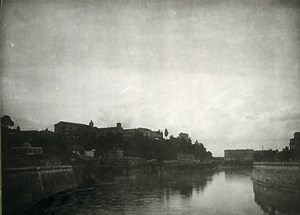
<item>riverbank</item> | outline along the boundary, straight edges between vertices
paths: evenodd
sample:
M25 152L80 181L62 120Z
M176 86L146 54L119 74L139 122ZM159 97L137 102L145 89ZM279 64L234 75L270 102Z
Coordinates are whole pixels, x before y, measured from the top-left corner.
M12 214L17 214L33 204L54 194L67 190L73 189L77 187L78 183L74 174L72 166L56 166L52 167L35 167L17 168L13 168L3 169L2 180L2 187L3 191L2 194L3 203L2 201L3 210L3 214L9 215Z
M252 181L258 184L265 186L292 192L300 192L300 162L254 162L253 165L252 178L251 176Z
M105 183L117 183L128 179L147 178L155 177L164 174L164 172L171 172L175 173L179 171L202 171L214 169L218 163L214 162L206 162L184 165L180 165L176 162L166 162L166 164L162 166L155 162L146 162L143 164L139 163L131 166L125 165L98 165L100 164L90 162L85 164L69 166L37 167L13 168L4 169L3 174L3 203L5 214L18 214L19 212L41 200L46 199L56 194L82 186L96 186ZM165 174L164 177L165 177L170 174Z
M96 186L100 184L118 182L129 179L142 178L161 175L166 171L197 170L209 169L213 166L207 164L185 165L179 166L167 165L165 169L157 166L152 166L154 171L144 171L148 169L140 165L136 165L129 168L125 167L120 169L119 165L115 171L112 165L86 165L64 166L42 167L7 168L3 170L3 210L6 215L17 214L36 203L42 200L67 190L71 190L80 186Z
M230 160L225 160L217 167L219 170L236 169L252 169L253 165L253 162L251 161L246 161Z

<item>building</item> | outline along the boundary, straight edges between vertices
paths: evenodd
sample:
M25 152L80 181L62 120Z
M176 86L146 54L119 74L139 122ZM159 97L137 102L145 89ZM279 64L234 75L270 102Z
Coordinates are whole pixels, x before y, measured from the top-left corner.
M30 142L38 136L40 132L37 130L24 130L20 131L16 130L8 134L8 137L14 141L11 142L18 143L16 144L20 145L25 142ZM22 142L19 142L20 141Z
M143 134L144 137L148 137L150 139L163 139L163 134L160 130L156 131L152 131L151 129L145 128L137 128L137 131Z
M20 147L13 147L11 148L12 156L17 157L21 157L35 155L41 155L43 154L43 150L42 147L32 147L31 144L27 143L25 143Z
M89 125L85 124L69 122L60 121L60 122L54 125L54 132L57 133L67 135L69 135L81 133L87 133L87 132L91 133L95 133L99 135L105 136L109 134L123 134L123 129L121 125L121 123L117 123L116 127L112 127L100 128L94 127L94 125L93 121L90 121Z
M224 155L225 160L230 161L230 160L237 161L253 161L254 159L254 150L252 149L236 149L234 150L225 150L224 153L225 157Z
M123 129L121 125L121 123L117 123L116 127L111 127L101 128L97 128L97 133L102 136L106 136L111 134L112 135L123 135Z
M293 161L300 161L300 132L295 132L294 134L294 138L290 139L290 144L289 142L291 153L291 157Z
M294 138L290 139L290 144L289 142L290 148L291 150L300 151L300 132L295 132L294 134Z
M95 157L101 154L103 150L110 150L114 148L120 148L124 147L123 144L123 129L121 123L117 123L115 127L111 127L101 128L94 127L92 119L89 124L85 124L61 121L54 125L54 129L55 133L61 136L65 144L68 151L74 153L79 152L79 153L88 157ZM93 152L89 150L95 149L96 150Z
M257 162L273 162L277 160L276 155L277 154L276 150L272 150L270 149L268 150L255 150L254 153L254 161Z
M189 135L187 133L183 133L181 132L178 137L181 139L184 139L187 143L189 140Z
M125 140L133 138L137 133L137 130L135 129L124 129L123 132L123 136Z
M91 149L93 150L85 150L84 156L85 155L87 157L95 157L95 149Z
M69 135L80 132L85 131L86 131L91 127L85 124L84 124L69 122L67 122L61 121L54 125L54 132L60 134Z
M149 138L150 139L154 139L159 140L163 139L163 135L162 131L158 130L159 131L152 131L151 129L145 128L136 128L134 129L124 129L124 137L125 139L129 139L133 137L137 134L141 134L145 137Z

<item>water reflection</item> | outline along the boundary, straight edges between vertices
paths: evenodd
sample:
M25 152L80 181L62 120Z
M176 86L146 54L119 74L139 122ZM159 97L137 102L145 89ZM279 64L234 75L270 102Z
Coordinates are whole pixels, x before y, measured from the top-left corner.
M269 207L273 208L264 200L265 193L253 186L250 178L251 170L235 171L226 171L225 172L203 171L170 172L161 176L145 177L140 176L133 179L128 179L120 180L116 183L108 184L95 187L78 189L68 193L58 195L47 201L41 202L31 209L26 213L35 215L40 214L70 215L97 214L141 214L145 215L160 214L204 214L208 215L221 214L229 215L234 214L242 215L263 214L278 214L277 209L272 211ZM265 197L268 201L269 197Z
M191 171L187 172L178 172L177 171L165 173L164 175L147 177L143 176L137 177L133 180L126 179L119 181L116 183L107 184L95 187L78 189L69 193L61 194L39 203L26 212L25 214L92 214L90 213L101 214L105 213L114 214L134 214L140 208L142 208L150 204L157 204L156 206L167 204L174 195L178 196L182 199L184 198L188 199L192 197L194 192L199 193L204 191L207 185L212 179L215 172L211 171L195 172Z
M251 176L251 171L253 170L249 169L242 169L238 170L234 169L227 169L229 170L224 170L225 174L225 181L228 182L239 181L241 179L246 178L250 178Z
M261 208L264 212L271 215L276 214L299 214L300 208L300 193L284 191L285 190L274 189L267 187L263 186L253 182L253 188L255 196L255 200L256 202Z
M168 186L168 187L173 189L174 190L179 190L180 194L183 196L187 197L191 197L194 189L197 193L202 192L203 192L206 187L208 182L212 180L212 175L213 177L214 172L210 171L206 171L201 174L198 173L200 172L190 172L187 174L181 173L179 172L172 175L172 181L169 181Z

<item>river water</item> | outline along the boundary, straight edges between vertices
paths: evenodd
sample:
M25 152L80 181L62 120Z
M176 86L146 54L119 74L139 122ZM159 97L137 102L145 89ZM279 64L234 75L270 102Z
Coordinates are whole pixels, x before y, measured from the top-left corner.
M206 215L215 214L236 214L240 215L247 214L297 214L298 208L294 208L290 204L286 208L282 207L276 208L278 202L272 203L272 192L271 197L266 194L266 188L254 187L252 181L250 180L251 170L233 171L192 171L165 173L163 176L139 177L134 179L121 179L114 183L110 183L94 187L76 189L67 193L61 194L46 201L41 202L27 212L29 214L79 215L128 214L149 215L164 214L202 214Z

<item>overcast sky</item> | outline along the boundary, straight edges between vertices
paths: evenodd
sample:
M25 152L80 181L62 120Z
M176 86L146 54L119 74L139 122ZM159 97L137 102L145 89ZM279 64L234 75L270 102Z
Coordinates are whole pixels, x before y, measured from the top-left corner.
M1 31L1 113L10 115L21 129L53 129L53 125L60 120L87 123L92 119L97 127L113 126L120 121L124 128L146 127L155 130L167 128L171 134L177 136L180 131L189 133L193 141L197 140L201 142L216 156L223 155L223 149L248 148L258 149L279 148L286 146L295 131L300 131L300 70L299 66L300 50L300 6L290 1L265 1L261 0L237 1L166 0L72 1L47 1L43 0L25 1L11 1L3 0Z

